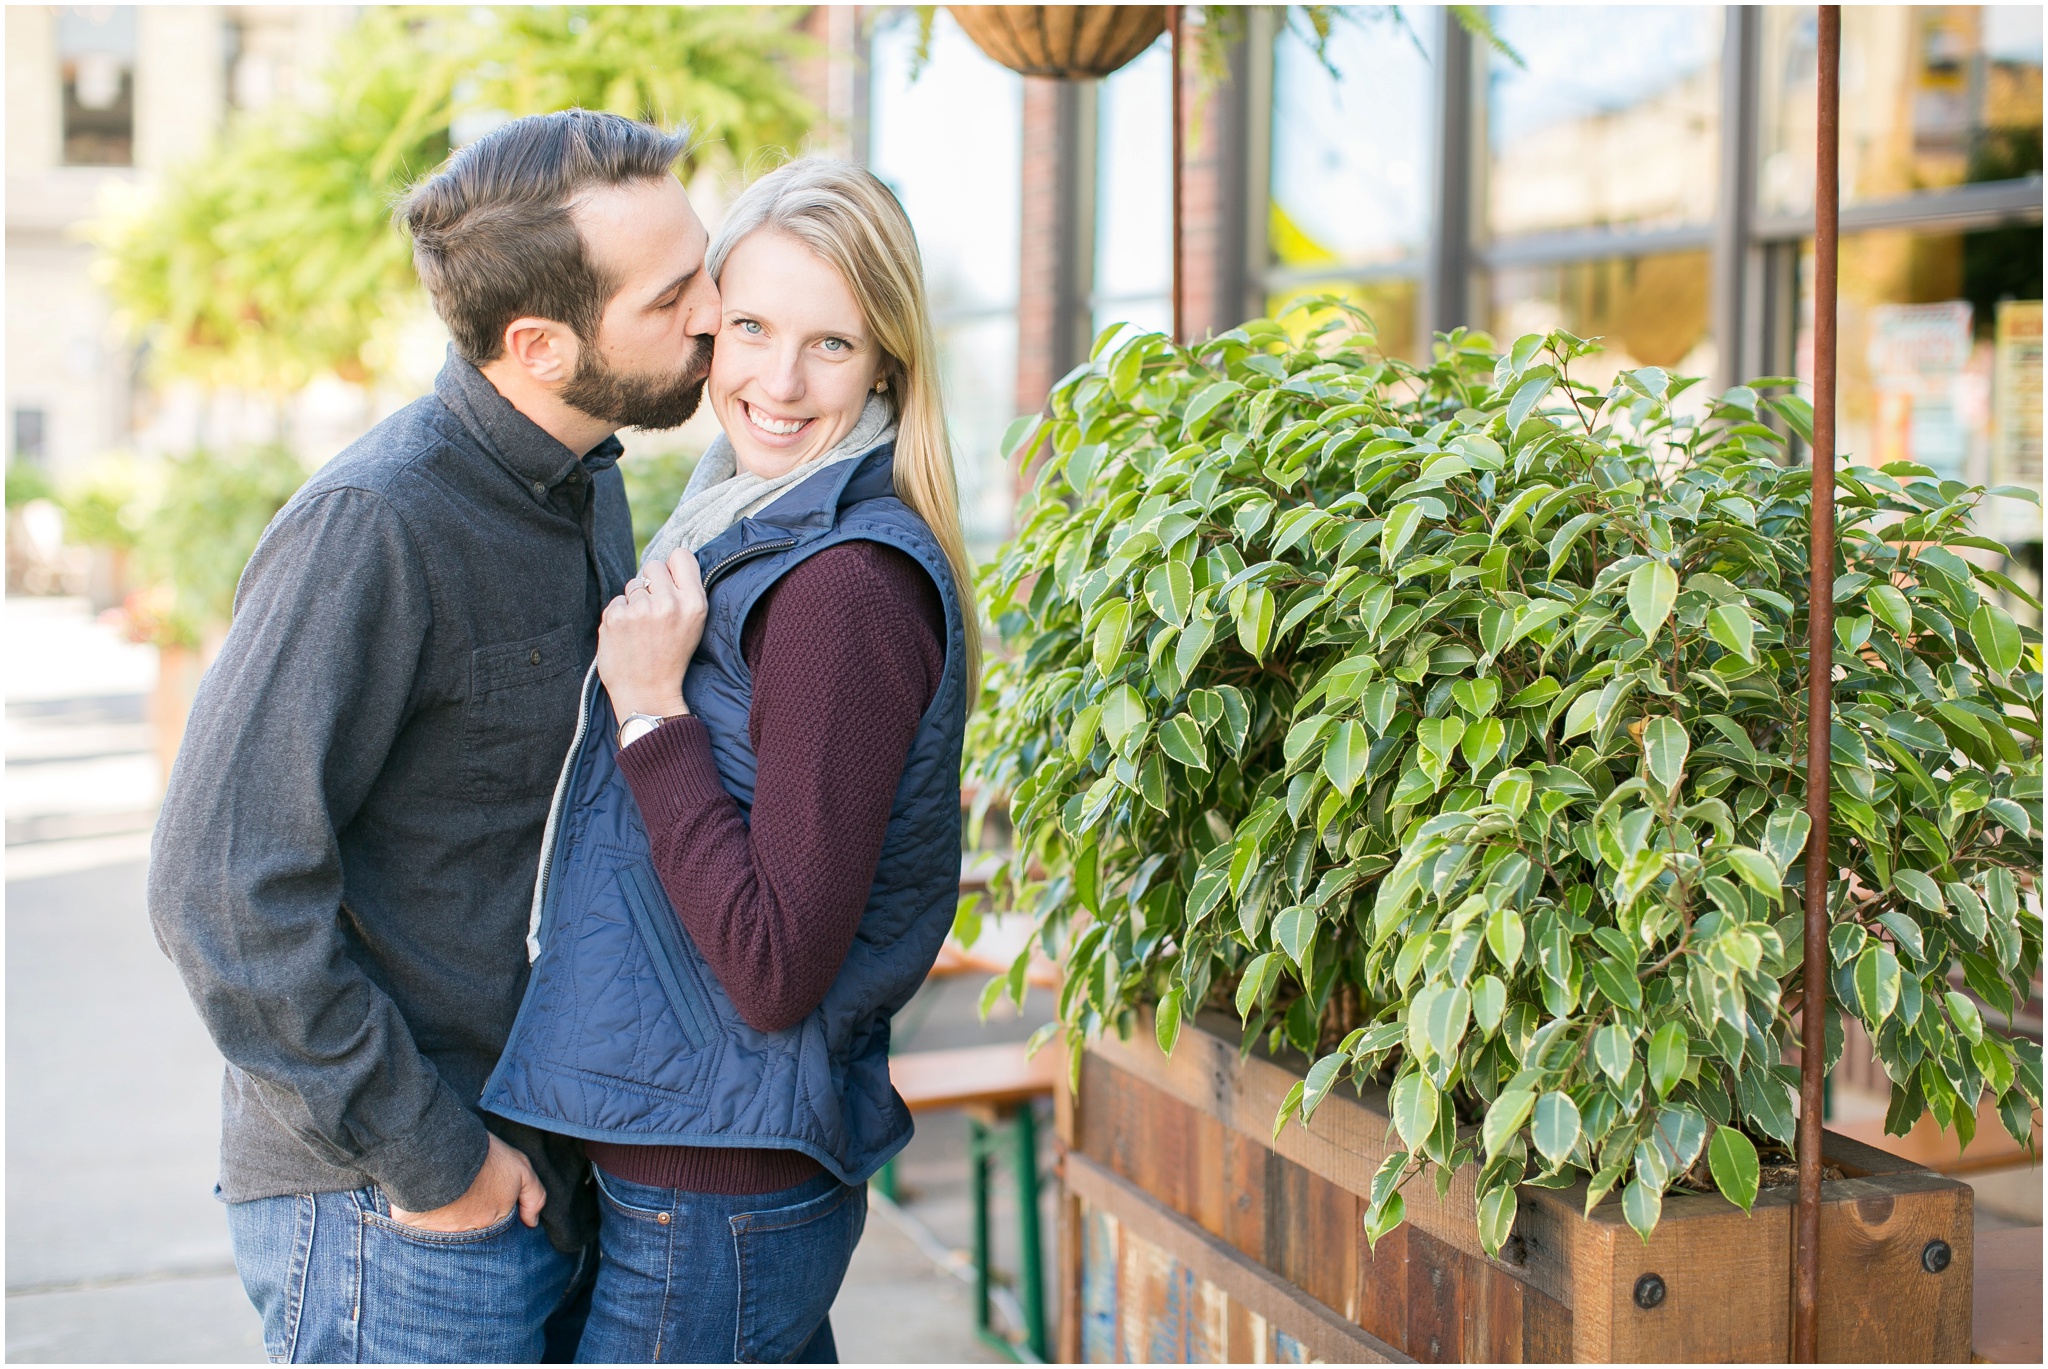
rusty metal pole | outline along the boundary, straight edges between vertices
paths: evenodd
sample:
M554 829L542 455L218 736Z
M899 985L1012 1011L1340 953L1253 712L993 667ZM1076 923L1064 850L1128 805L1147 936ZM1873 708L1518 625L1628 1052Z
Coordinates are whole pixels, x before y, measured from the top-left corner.
M1173 340L1178 343L1185 338L1183 292L1183 172L1184 160L1183 29L1184 7L1177 4L1166 8L1167 27L1170 39L1171 103L1171 309Z
M1833 575L1836 545L1834 502L1837 354L1837 298L1839 202L1840 6L1819 6L1817 155L1815 197L1813 416L1809 603L1807 809L1811 825L1805 859L1802 1020L1801 1109L1797 1140L1798 1182L1794 1260L1792 1360L1805 1364L1819 1361L1820 1210L1828 950L1828 920L1833 653Z

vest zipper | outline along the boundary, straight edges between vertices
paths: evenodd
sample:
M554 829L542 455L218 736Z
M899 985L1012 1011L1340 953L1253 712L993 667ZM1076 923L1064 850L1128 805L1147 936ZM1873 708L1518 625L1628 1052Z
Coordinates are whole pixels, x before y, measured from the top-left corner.
M561 817L572 782L575 765L588 732L598 674L596 662L592 661L582 687L577 726L554 790L545 827L526 941L530 964L537 960L540 950L539 935L543 906L559 833Z
M715 564L703 577L703 585L707 591L732 568L755 557L791 548L799 541L793 536L769 541L763 541L734 551Z

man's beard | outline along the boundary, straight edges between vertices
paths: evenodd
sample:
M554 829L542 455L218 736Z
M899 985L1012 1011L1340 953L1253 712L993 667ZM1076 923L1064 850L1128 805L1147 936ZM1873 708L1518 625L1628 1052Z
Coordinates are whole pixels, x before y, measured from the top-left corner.
M698 409L708 374L710 340L699 337L682 369L672 376L656 377L613 369L593 343L581 348L576 371L560 392L563 402L592 417L624 427L652 430L672 429L687 421Z

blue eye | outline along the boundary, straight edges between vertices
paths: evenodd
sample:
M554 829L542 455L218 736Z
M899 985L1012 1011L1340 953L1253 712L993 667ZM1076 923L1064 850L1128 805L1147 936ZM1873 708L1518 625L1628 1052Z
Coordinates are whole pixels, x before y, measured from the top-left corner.
M754 334L759 334L762 330L758 322L751 320L740 320L737 325L742 329Z
M844 340L836 338L829 338L823 343L827 350L838 350L842 351L847 349L848 345Z

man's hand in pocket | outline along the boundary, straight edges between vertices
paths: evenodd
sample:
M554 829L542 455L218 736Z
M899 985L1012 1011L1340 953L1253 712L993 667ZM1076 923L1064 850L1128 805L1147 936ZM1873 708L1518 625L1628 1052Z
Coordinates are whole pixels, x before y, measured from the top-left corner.
M419 1213L406 1212L393 1205L389 1213L394 1221L424 1230L453 1233L483 1229L501 1221L515 1209L526 1226L536 1226L546 1194L526 1156L494 1135L489 1135L486 1160L467 1191L460 1198L437 1209Z

